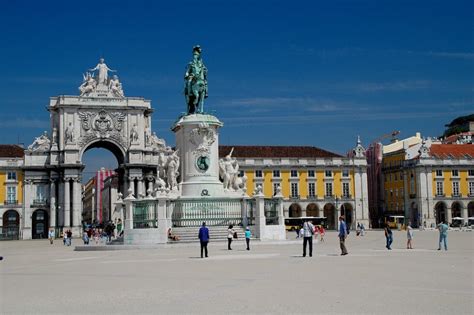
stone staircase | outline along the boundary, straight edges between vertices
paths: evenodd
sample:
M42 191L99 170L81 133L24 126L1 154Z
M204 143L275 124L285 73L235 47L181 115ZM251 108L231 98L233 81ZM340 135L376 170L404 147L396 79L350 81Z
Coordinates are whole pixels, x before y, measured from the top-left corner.
M168 240L169 243L184 243L199 242L198 235L200 227L176 227L172 229L173 235L177 235L180 239L177 241ZM226 226L212 226L207 228L209 228L210 240L211 242L220 241L227 241L228 227ZM234 230L238 233L238 239L233 241L245 240L245 229L238 226L234 226Z

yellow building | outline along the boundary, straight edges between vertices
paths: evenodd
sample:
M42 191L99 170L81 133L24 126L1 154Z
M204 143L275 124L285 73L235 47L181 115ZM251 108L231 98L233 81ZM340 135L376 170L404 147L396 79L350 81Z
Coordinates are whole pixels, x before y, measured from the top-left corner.
M23 148L16 145L0 145L0 217L2 218L0 221L0 238L17 239L19 238L20 228L22 218L23 194L23 171L22 171L24 152Z
M420 137L418 142L404 143L403 139L394 151L392 145L384 146L383 162L384 194L385 215L402 215L415 226L422 224L429 227L444 221L454 225L468 222L468 217L474 217L474 144L444 144L438 141L427 140L423 142Z
M344 214L347 222L353 229L358 223L362 223L369 228L367 186L367 165L362 147L359 142L353 157L346 157L314 147L300 146L219 146L220 157L224 157L234 148L232 155L238 162L241 177L245 177L246 181L247 193L251 196L258 186L262 186L265 197L270 198L280 189L283 196L284 217L318 216L327 218L328 228L333 229L337 228L337 217Z

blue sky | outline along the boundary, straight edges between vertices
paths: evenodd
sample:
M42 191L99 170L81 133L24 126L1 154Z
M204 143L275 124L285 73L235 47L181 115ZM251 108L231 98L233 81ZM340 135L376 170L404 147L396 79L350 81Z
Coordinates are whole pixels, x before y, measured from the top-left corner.
M45 108L50 96L63 94L76 95L85 70L96 65L99 57L104 56L109 67L117 69L127 96L142 96L151 100L155 110L152 126L159 136L174 144L174 135L169 129L173 121L186 108L182 92L184 68L191 57L192 46L199 43L203 48L203 58L209 70L209 97L205 106L216 114L225 124L221 131L220 144L277 145L312 145L342 154L352 147L358 134L366 145L382 134L397 130L401 131L400 137L408 137L419 131L425 136L441 135L445 124L458 116L474 112L474 5L471 1L180 1L113 1L87 2L61 1L4 1L0 11L1 41L0 58L1 126L0 143L31 143L36 135L49 128L49 116Z

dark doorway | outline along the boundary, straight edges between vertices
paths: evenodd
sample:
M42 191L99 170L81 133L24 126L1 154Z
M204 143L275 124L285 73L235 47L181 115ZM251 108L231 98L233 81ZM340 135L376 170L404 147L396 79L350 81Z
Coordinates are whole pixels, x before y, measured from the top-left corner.
M4 213L3 218L3 226L1 234L1 238L6 239L18 240L19 238L19 230L20 216L17 211L13 210L9 210Z
M32 238L34 239L38 239L47 238L49 225L48 224L48 213L44 210L37 210L33 213L32 218Z

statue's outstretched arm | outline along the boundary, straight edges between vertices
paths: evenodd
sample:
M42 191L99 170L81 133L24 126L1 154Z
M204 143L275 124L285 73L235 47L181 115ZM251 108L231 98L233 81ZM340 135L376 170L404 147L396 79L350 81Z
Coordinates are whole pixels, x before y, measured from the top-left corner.
M111 72L117 72L117 70L114 70L110 69L106 64L106 69Z
M97 64L95 68L91 69L88 70L90 71L94 71L99 69L99 64Z

